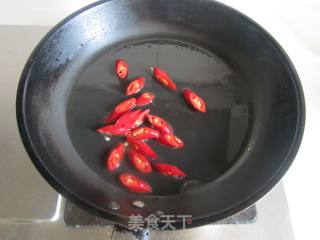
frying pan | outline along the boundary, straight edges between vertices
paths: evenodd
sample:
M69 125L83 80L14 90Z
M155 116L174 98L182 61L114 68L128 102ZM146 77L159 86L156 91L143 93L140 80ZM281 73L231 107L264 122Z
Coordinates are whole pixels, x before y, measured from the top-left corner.
M46 180L64 196L87 210L121 225L127 225L129 216L139 214L146 217L151 214L192 215L192 223L186 227L195 227L227 217L251 205L265 194L279 181L291 164L297 152L303 133L305 114L303 93L296 71L285 53L279 45L267 32L246 16L220 3L208 0L168 0L113 0L94 3L72 14L52 29L37 46L27 62L22 74L17 94L17 118L19 130L26 149L34 164ZM178 166L188 174L187 178L179 180L164 177L155 172L148 175L138 174L126 158L120 169L113 173L106 171L104 160L109 150L122 139L114 137L106 140L94 130L103 124L103 119L117 103L125 99L122 86L115 76L114 64L117 58L124 58L130 66L129 79L143 74L147 82L145 90L155 92L156 98L151 107L151 112L162 117L172 124L176 134L184 140L186 146L181 150L173 150L150 142L160 157L160 161ZM150 66L158 66L166 70L175 81L179 90L189 86L206 101L208 110L205 114L196 112L189 108L181 97L181 93L167 90L153 79L149 70ZM152 194L139 194L130 192L119 186L117 178L121 172L131 172L148 181L153 187ZM131 204L135 199L144 202L144 208L137 208ZM182 220L178 219L176 227L182 227Z

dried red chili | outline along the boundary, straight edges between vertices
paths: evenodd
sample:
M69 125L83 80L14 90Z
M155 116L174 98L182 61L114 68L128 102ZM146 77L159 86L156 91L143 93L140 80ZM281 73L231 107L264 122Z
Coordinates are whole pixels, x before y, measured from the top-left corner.
M139 96L136 98L136 105L139 106L144 106L149 104L152 103L155 97L156 96L152 93L150 92L146 92L144 93L143 93Z
M161 132L161 133L166 134L173 133L173 130L169 123L167 122L163 119L155 115L149 114L148 113L147 118L149 122L153 127Z
M185 173L177 167L169 164L161 163L155 163L154 165L155 167L161 174L171 176L178 178L185 177L188 175Z
M144 77L139 77L137 78L130 82L130 83L127 87L126 91L126 95L129 96L137 93L144 87L145 81Z
M147 157L154 158L158 158L158 157L154 150L146 143L140 140L135 140L131 138L127 138L127 140L131 147L143 155Z
M130 132L127 135L128 138L131 138L137 140L145 140L153 138L159 138L160 134L157 130L147 127L139 127L134 129Z
M123 143L119 143L116 147L112 149L106 161L106 164L109 171L113 171L114 170L120 166L120 163L123 158L124 153L125 151L125 147Z
M187 88L183 90L183 95L185 99L188 103L190 105L195 109L198 111L202 112L206 112L206 105L204 101L196 94L191 90Z
M112 111L106 118L106 123L110 123L116 120L123 114L129 111L135 107L136 105L136 98L130 98L126 100L117 105Z
M119 176L120 183L125 187L131 191L139 193L150 193L152 190L151 186L145 181L131 174L127 173L124 173Z
M126 62L122 59L118 59L116 62L116 72L117 76L121 79L125 79L127 77L128 73L128 66Z
M157 140L160 143L167 146L174 148L182 148L184 145L183 141L178 137L174 135L169 133L170 134L165 134L160 136Z
M153 71L154 75L154 76L159 82L173 91L177 90L177 89L176 85L165 71L157 67L152 67L151 70Z
M132 163L135 167L138 170L142 172L147 174L148 173L152 172L152 168L150 163L146 157L137 151L132 148L130 148L128 154L130 159Z

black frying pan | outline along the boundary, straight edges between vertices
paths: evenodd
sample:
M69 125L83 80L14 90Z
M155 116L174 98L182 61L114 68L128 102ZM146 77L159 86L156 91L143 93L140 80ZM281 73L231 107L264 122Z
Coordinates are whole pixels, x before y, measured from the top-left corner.
M282 49L268 33L255 23L240 13L217 2L206 0L174 0L170 1L160 0L116 0L97 2L71 15L51 30L37 46L24 68L17 94L17 116L20 133L26 148L34 164L49 183L67 198L88 210L122 225L126 225L130 214L140 214L144 216L158 212L175 215L182 214L192 215L193 223L187 227L198 226L224 218L249 206L271 189L280 179L293 161L302 137L305 115L303 94L298 77L290 61ZM153 186L154 192L148 195L134 194L118 186L117 177L120 172L136 172L127 160L115 174L108 173L103 164L107 153L120 139L114 138L107 143L95 130L115 104L125 99L122 88L115 76L114 63L117 58L125 58L130 67L130 78L143 74L147 80L146 90L154 91L156 99L151 108L152 112L168 120L173 126L178 136L185 140L185 148L179 151L152 144L161 157L161 161L174 164L180 167L188 174L188 178L179 181L163 177L155 172L147 176L139 175ZM169 72L179 88L190 87L206 100L208 110L206 114L197 113L188 108L180 95L164 88L153 79L148 68L153 65L159 66ZM140 209L131 205L133 199L145 202L145 207ZM113 209L114 203L119 205L120 209Z

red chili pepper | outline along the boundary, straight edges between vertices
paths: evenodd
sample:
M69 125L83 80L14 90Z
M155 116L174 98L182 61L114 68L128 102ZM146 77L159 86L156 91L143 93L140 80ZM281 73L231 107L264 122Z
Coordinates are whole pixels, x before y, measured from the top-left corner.
M128 129L130 128L125 127L128 123L129 122L135 121L136 118L140 115L142 111L141 109L139 109L129 112L125 113L120 117L119 118L116 122L115 125L121 127L123 127Z
M140 127L132 130L127 135L128 138L131 138L137 140L144 140L154 138L159 138L160 134L158 131L148 127Z
M170 147L177 148L182 148L184 145L183 141L179 138L176 136L172 134L166 134L162 135L156 140L160 143Z
M148 144L144 142L139 140L135 140L130 138L127 138L127 140L132 148L134 149L143 155L147 157L154 158L154 159L159 157L157 155L155 152Z
M128 67L127 63L123 60L122 59L118 59L116 62L116 70L117 76L121 79L125 79L127 77L128 73Z
M102 134L117 135L125 135L129 130L125 128L116 126L117 125L107 125L98 129L97 130L98 132Z
M131 191L139 193L150 193L152 190L151 186L145 181L131 174L128 173L124 173L119 176L120 183Z
M130 98L126 100L117 105L113 110L106 118L106 123L110 123L114 121L118 118L123 114L129 111L135 107L136 105L136 98Z
M205 103L199 96L189 89L188 88L183 90L183 95L185 99L191 106L198 111L202 112L206 112L206 107Z
M149 92L144 92L146 93L142 93L141 95L137 97L136 101L136 105L139 106L144 106L149 104L152 103L155 97L155 95L153 93Z
M125 147L123 143L119 143L116 147L112 149L106 161L106 164L109 171L113 171L114 170L120 166L120 163L123 158L124 153L125 151Z
M157 67L152 67L151 70L153 71L155 79L157 80L162 84L170 89L174 91L177 90L176 84L172 81L168 74L163 70Z
M148 173L152 172L152 168L150 163L146 157L141 154L137 151L132 148L130 148L128 154L131 161L135 167L135 168L144 173Z
M126 128L130 128L131 129L139 127L143 122L146 116L149 114L150 110L151 109L147 109L143 111L138 115L136 119L133 119L133 121L129 122L125 125Z
M144 87L145 81L144 77L139 77L135 79L136 80L131 81L126 90L126 94L127 96L132 95L137 93Z
M155 115L148 114L147 117L148 120L151 125L155 128L161 132L165 134L172 134L173 132L173 130L169 123L167 122L163 119Z
M164 175L167 175L179 178L188 176L187 175L186 173L185 173L177 167L175 166L163 163L156 163L154 165L159 172Z
M150 111L150 109L147 109L143 111L140 109L130 112L128 112L124 114L119 118L115 124L115 126L116 126L130 130L138 127L142 124L146 116Z

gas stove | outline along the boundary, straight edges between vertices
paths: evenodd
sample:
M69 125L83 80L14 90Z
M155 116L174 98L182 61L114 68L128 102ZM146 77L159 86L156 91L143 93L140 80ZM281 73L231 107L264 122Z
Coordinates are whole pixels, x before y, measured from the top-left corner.
M115 239L120 240L141 238L148 239L184 239L188 240L199 239L289 239L294 239L290 221L285 193L281 182L263 198L254 205L235 215L217 222L199 228L170 231L146 230L138 232L127 231L106 220L95 216L81 209L65 199L50 187L40 175L30 161L21 142L16 124L15 105L16 89L22 69L30 53L37 43L51 27L21 26L0 26L0 35L2 42L0 49L1 82L0 95L1 122L0 129L1 134L0 139L0 188L1 192L0 201L0 236L1 240L14 239L36 240L57 239L75 239L79 240L90 239Z

